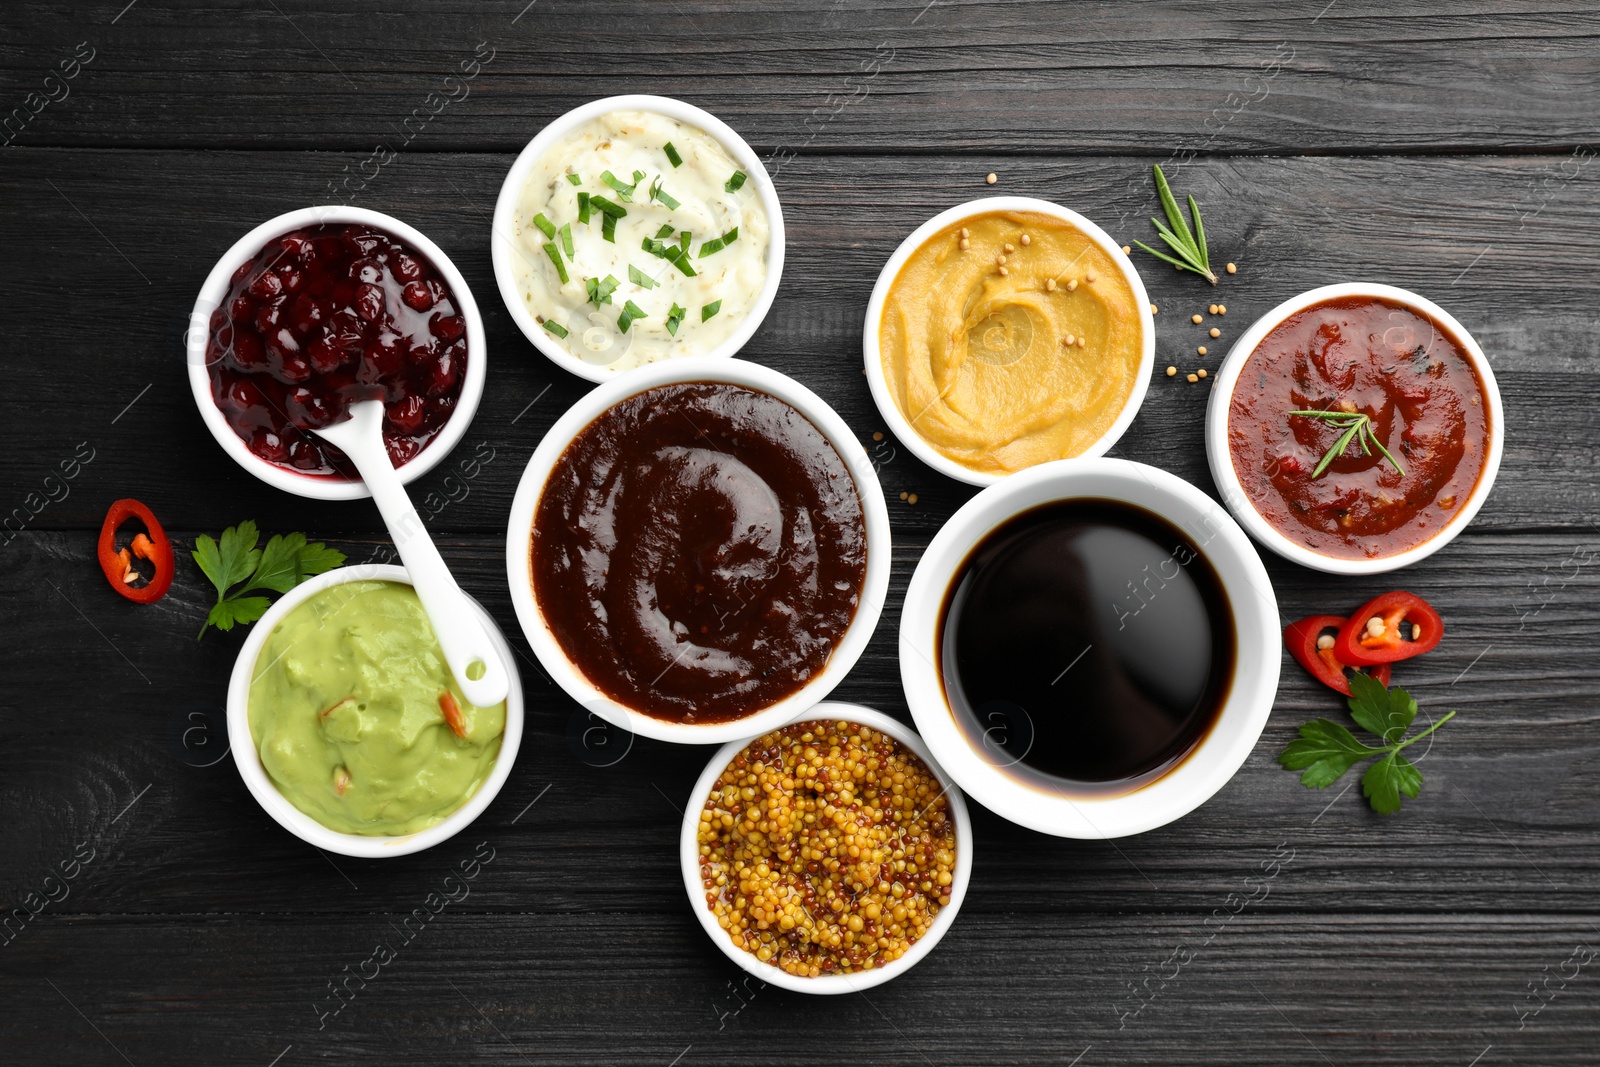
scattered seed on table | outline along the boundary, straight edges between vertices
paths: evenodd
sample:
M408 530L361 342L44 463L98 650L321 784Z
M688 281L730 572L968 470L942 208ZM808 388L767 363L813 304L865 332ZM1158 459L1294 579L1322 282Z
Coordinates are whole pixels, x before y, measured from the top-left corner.
M903 491L899 494L899 498L903 501L907 500L909 495L907 491Z
M1125 254L1131 254L1131 246L1127 245L1121 246L1121 251Z
M1207 347L1203 345L1197 347L1197 353L1202 356L1207 355Z
M1207 377L1207 372L1204 368L1200 368L1196 373L1198 377L1203 379Z
M1214 303L1208 306L1208 313L1214 315L1218 314L1219 305Z
M879 431L875 431L872 435L872 439L876 442L877 441L881 441L885 438L883 432Z
M1156 304L1152 303L1150 306L1150 311L1153 316L1158 313L1159 309Z
M995 184L998 179L995 173L992 172L987 174L985 180L987 184Z
M1197 382L1198 378L1196 374L1192 373L1187 375L1187 381L1192 384Z
M1226 272L1229 274L1235 274L1237 271L1236 263L1230 262L1226 266Z
M917 494L913 492L908 494L907 503L914 505L918 502L918 498Z
M1218 305L1219 309L1218 314L1225 316L1227 312L1226 305Z
M1178 372L1176 366L1170 365L1166 368L1166 375L1169 377L1174 377Z
M1220 329L1214 327L1209 330L1209 337L1216 338L1220 337Z
M1203 322L1203 318L1200 314L1196 314L1191 317L1192 323L1196 324L1200 324Z

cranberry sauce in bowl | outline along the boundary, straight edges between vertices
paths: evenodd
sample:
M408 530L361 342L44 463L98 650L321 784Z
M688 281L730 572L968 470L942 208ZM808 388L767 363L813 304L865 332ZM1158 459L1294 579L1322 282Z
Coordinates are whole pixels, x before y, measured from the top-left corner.
M270 239L236 269L210 317L204 358L212 397L228 425L254 456L279 467L336 480L358 478L344 454L309 431L343 420L352 402L375 398L385 402L384 440L396 468L412 460L437 437L461 401L468 357L467 321L463 306L441 268L413 242L366 221L306 224Z

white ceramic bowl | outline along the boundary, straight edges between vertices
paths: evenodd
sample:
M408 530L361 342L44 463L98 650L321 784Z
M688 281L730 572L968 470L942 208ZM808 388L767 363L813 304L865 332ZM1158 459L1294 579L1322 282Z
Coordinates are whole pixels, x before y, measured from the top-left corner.
M272 486L305 497L323 500L363 499L372 495L364 482L307 474L269 462L255 455L233 430L213 399L206 361L211 313L223 304L235 269L255 257L270 240L294 230L326 224L362 224L386 231L428 258L449 286L466 324L467 362L458 403L444 426L421 453L397 470L403 483L409 483L440 464L465 434L481 398L486 375L487 346L482 318L466 281L442 249L416 229L388 215L361 208L333 205L298 209L270 219L248 232L229 249L208 274L192 311L185 339L189 380L199 412L221 447L243 468Z
M1341 283L1310 290L1278 305L1251 325L1232 346L1219 369L1209 401L1205 427L1206 451L1212 475L1222 499L1244 528L1259 542L1286 559L1320 571L1351 576L1384 573L1421 561L1448 544L1478 514L1492 487L1504 452L1504 409L1493 370L1478 343L1453 316L1433 302L1404 289L1377 283ZM1484 464L1476 486L1448 524L1427 541L1411 549L1376 559L1347 559L1322 554L1284 535L1259 513L1237 477L1228 443L1228 410L1244 364L1267 334L1289 317L1326 300L1353 297L1374 297L1402 304L1425 314L1449 331L1468 356L1484 387L1490 433Z
M502 185L492 219L491 254L498 287L511 316L532 344L558 367L594 382L604 382L621 373L608 365L588 363L566 350L540 325L522 297L517 284L516 207L529 176L541 157L559 140L584 123L611 112L628 110L654 112L696 127L713 137L740 166L759 196L770 226L766 280L757 300L736 333L703 356L728 358L741 350L763 321L777 293L785 257L785 227L775 185L757 154L743 138L724 122L702 109L673 98L650 95L622 95L590 101L554 119L533 138L515 160Z
M1129 283L1138 306L1143 339L1141 358L1134 386L1121 413L1104 435L1074 459L1099 457L1109 450L1129 428L1144 400L1154 366L1155 335L1148 294L1136 269L1119 245L1100 226L1076 212L1049 201L1030 197L998 196L969 201L939 213L916 229L901 243L882 269L869 299L863 333L865 371L875 403L894 435L924 463L944 475L970 484L985 486L999 482L1007 475L977 472L947 457L932 447L904 416L889 391L882 364L880 345L880 327L884 304L892 284L909 257L939 231L960 220L997 211L1026 211L1049 215L1076 227L1111 257Z
M262 648L276 625L294 608L319 592L352 581L386 581L411 584L406 569L395 565L365 564L338 568L312 578L283 595L252 628L239 653L230 680L226 711L232 756L246 786L265 811L285 829L310 844L326 851L359 858L382 858L400 856L426 849L449 839L473 822L492 802L511 773L523 733L524 709L522 689L512 650L492 618L476 601L471 601L507 671L510 683L500 752L487 780L464 805L430 828L407 835L377 836L348 834L332 830L294 806L273 784L262 764L248 721L249 689Z
M1105 839L1140 833L1166 824L1196 809L1227 783L1249 755L1269 717L1278 682L1282 656L1278 608L1270 580L1249 538L1216 502L1192 485L1163 470L1130 461L1103 458L1060 460L1023 470L986 489L965 504L935 536L912 577L902 613L899 642L902 681L917 728L940 763L970 796L1003 817L1036 831L1068 838ZM954 719L941 676L938 634L946 591L974 547L995 528L1021 512L1046 503L1076 498L1121 500L1153 512L1184 531L1213 567L1229 599L1235 627L1236 663L1227 699L1210 731L1190 754L1164 776L1130 792L1113 796L1071 796L1026 784L976 749Z
M527 639L544 669L572 698L607 721L639 735L671 742L708 744L748 738L785 723L823 699L855 664L871 638L886 598L891 561L891 533L887 509L869 456L839 415L811 390L774 370L742 360L695 355L653 363L612 379L581 398L555 423L530 458L515 495L507 530L507 571L513 603ZM856 614L824 668L797 692L747 717L721 723L687 724L658 719L621 705L601 692L568 659L544 619L534 595L530 566L531 529L542 491L557 462L572 440L600 415L624 399L657 386L684 382L723 382L765 392L789 404L808 418L842 457L853 478L861 501L866 528L867 566Z
M928 933L898 959L880 969L851 974L822 975L815 978L794 976L734 946L727 932L721 929L705 900L706 892L700 872L698 836L699 816L714 783L730 762L753 738L731 741L715 754L700 777L688 801L680 835L680 863L690 905L710 939L739 967L769 983L796 992L824 995L858 992L893 980L928 955L949 929L967 893L973 858L973 835L969 813L961 792L914 731L889 716L860 705L826 701L792 718L791 722L819 719L857 723L883 732L907 747L924 761L942 785L956 829L956 867L951 884L951 903L941 909Z

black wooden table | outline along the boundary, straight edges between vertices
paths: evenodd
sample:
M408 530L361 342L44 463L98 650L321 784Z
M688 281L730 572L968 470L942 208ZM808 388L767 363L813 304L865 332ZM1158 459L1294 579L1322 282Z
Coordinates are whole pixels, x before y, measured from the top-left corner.
M586 3L575 0L238 0L222 3L8 0L0 14L0 343L3 347L0 651L0 1062L22 1064L571 1063L1550 1064L1600 1061L1600 714L1597 411L1584 375L1600 364L1600 208L1593 155L1600 101L1600 14L1580 0L1312 0L1308 3L1036 4L950 0ZM1266 558L1285 617L1346 608L1395 585L1426 594L1449 621L1445 643L1403 675L1426 709L1460 709L1426 760L1423 795L1386 820L1351 792L1305 790L1273 761L1300 723L1339 704L1290 663L1263 740L1229 787L1177 825L1113 844L1062 841L1021 830L977 808L973 888L951 933L918 969L867 994L818 1000L741 980L689 913L676 858L680 808L709 751L621 738L601 757L572 740L582 712L526 664L529 726L511 782L471 831L430 852L380 863L322 856L269 821L235 773L220 708L240 633L195 639L211 593L191 563L158 607L136 607L110 593L94 561L95 532L112 498L142 497L184 542L245 519L326 539L361 561L387 544L370 504L315 504L266 488L226 458L199 421L185 377L181 338L195 294L218 254L255 223L300 205L345 200L407 219L451 253L485 309L492 353L487 392L459 455L415 487L448 562L526 653L504 586L503 531L516 478L546 428L588 385L542 358L511 323L492 280L487 217L513 155L550 119L587 99L629 91L666 93L708 108L743 133L775 170L790 242L780 297L744 354L818 390L879 454L895 531L895 583L874 643L837 695L906 716L893 641L906 580L927 540L972 491L932 473L887 439L860 372L862 315L877 270L903 236L937 210L991 191L1042 196L1082 210L1122 240L1150 239L1152 161L1203 203L1214 257L1240 264L1218 290L1137 257L1157 304L1158 364L1199 367L1189 313L1222 299L1231 333L1291 294L1341 279L1390 281L1435 298L1476 334L1495 366L1508 416L1506 459L1490 503L1454 545L1400 576L1339 580ZM1164 467L1212 491L1200 436L1208 386L1160 376L1116 454ZM471 885L333 1015L328 985L354 970L477 849L494 855ZM491 57L468 83L445 80L476 52Z

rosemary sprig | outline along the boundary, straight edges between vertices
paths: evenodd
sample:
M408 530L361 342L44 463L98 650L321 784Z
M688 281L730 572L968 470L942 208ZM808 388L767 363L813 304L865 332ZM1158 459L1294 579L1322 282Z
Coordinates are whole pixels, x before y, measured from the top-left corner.
M1403 468L1371 430L1371 420L1365 413L1334 410L1308 410L1295 410L1288 413L1291 417L1295 416L1322 419L1330 425L1344 431L1324 455L1312 474L1313 480L1321 476L1333 460L1344 454L1353 440L1361 445L1362 455L1371 455L1372 448L1376 448L1403 477L1405 473Z
M1165 227L1157 218L1150 219L1163 240L1172 249L1177 258L1154 249L1138 240L1134 242L1142 249L1158 258L1183 270L1188 270L1201 275L1215 286L1219 279L1209 266L1209 257L1203 224L1198 206L1192 195L1187 198L1190 214L1193 220L1193 231L1185 220L1160 167L1156 164L1153 168L1156 187L1169 224Z

